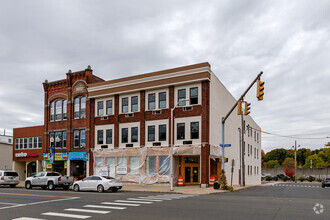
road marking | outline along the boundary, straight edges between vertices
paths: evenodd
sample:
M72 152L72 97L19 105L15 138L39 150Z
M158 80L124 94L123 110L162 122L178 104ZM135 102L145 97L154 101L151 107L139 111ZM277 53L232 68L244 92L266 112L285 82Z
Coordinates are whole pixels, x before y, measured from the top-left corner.
M114 205L129 206L134 206L135 207L140 206L140 204L136 204L122 203L108 202L103 202L100 204L109 205Z
M60 217L66 217L70 218L85 219L89 218L92 216L80 215L69 214L63 213L48 212L46 213L42 213L41 215L53 216Z
M147 204L151 204L154 202L141 201L137 201L123 200L115 200L115 202L121 202L136 203Z
M35 218L25 217L22 217L13 219L11 220L45 220L43 219Z
M137 198L146 199L155 199L168 200L173 200L170 198L156 197L139 197Z
M44 201L31 203L23 204L16 205L5 207L1 207L0 210L3 209L13 208L25 206L34 205L53 202L63 201L77 199L81 197L73 197L71 198L64 199L50 200Z
M66 209L63 210L67 211L71 211L82 212L92 213L103 214L107 214L111 212L112 211L108 211L94 210L80 209L74 208L70 208Z
M158 202L162 202L163 200L150 199L138 198L127 198L127 200L132 200L143 201Z
M4 203L0 202L0 205L20 205L22 204L14 203Z
M102 208L111 209L115 209L122 210L127 208L125 207L121 207L107 206L93 205L86 205L83 207L90 208Z
M26 196L41 197L54 197L69 198L74 198L76 197L68 196L60 196L44 195L30 194L26 194L10 193L0 193L0 194L5 195L13 195L22 196Z

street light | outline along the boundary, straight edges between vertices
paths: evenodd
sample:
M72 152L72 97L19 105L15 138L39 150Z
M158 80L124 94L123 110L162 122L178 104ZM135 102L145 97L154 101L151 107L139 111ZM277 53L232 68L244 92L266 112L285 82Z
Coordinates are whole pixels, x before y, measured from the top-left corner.
M171 109L171 141L170 158L170 177L171 175L170 182L170 191L173 191L173 181L174 177L173 172L173 155L174 137L174 118L173 114L176 107L177 108L180 103L183 102L189 101L189 99L182 99L184 100L179 100L177 104L172 108Z

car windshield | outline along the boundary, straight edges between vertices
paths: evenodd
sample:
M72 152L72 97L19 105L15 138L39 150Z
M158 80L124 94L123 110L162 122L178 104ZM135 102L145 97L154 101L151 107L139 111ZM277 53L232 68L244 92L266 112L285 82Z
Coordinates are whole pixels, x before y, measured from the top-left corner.
M103 178L110 179L115 179L115 178L107 176L102 176Z
M4 176L18 176L18 173L14 172L4 172Z
M60 174L58 173L52 172L54 173L47 173L47 176L60 176Z

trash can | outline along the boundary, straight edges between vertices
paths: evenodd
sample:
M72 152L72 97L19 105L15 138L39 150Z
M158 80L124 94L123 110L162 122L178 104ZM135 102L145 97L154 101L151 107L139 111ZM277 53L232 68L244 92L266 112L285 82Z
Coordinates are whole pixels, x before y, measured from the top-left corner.
M214 186L213 184L214 189L220 189L220 184L218 182L214 182Z

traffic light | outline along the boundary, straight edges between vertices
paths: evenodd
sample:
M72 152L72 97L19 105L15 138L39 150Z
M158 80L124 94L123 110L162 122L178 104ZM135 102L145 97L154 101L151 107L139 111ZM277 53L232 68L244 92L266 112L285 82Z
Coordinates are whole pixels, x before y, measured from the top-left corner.
M258 101L263 100L264 90L264 81L260 81L260 79L258 79L257 86L257 95Z
M245 110L244 114L247 115L250 113L249 109L250 111L250 107L248 107L252 104L251 103L245 102Z
M242 114L242 101L240 101L242 100L238 101L237 106L237 114L240 115Z

